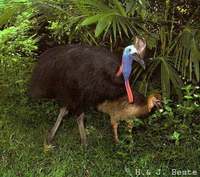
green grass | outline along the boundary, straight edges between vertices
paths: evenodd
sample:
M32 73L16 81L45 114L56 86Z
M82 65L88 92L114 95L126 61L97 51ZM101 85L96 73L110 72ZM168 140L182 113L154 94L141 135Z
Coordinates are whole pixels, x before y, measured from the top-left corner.
M176 113L174 118L172 115L176 108L171 109L168 104L166 111L156 118L151 119L151 123L145 122L133 128L132 135L127 130L126 123L122 123L119 128L121 144L117 145L114 144L112 134L109 117L101 113L95 112L93 109L86 113L86 119L87 135L89 144L87 148L80 146L80 139L76 121L72 115L66 116L57 134L54 142L55 148L47 153L44 152L44 141L48 130L50 130L55 122L58 112L58 105L47 102L34 102L28 98L26 93L32 66L32 59L23 58L11 64L8 59L4 60L8 62L7 66L1 65L0 72L0 109L0 177L13 177L17 176L24 177L119 177L132 177L137 176L136 170L141 170L144 174L139 176L159 176L168 177L172 176L171 169L184 170L196 170L200 177L200 119L198 113L191 115L187 113L190 117L183 117L184 111L180 115ZM175 141L169 138L175 130L181 134L179 143L175 145ZM161 168L161 176L156 174Z
M54 143L55 148L49 152L44 153L44 140L47 132L53 125L57 115L58 107L48 103L38 104L32 103L28 101L25 105L15 100L9 104L1 102L0 125L0 177L29 176L40 177L41 176L55 177L127 177L136 176L136 169L140 169L144 174L143 176L159 176L155 174L161 169L161 176L172 176L171 169L192 170L196 170L200 175L200 161L199 134L193 133L197 130L188 133L187 137L181 141L179 145L175 145L175 143L169 140L168 136L169 132L161 129L156 129L146 126L134 127L131 142L125 141L128 134L125 130L125 124L122 124L119 129L122 141L124 142L118 145L113 144L112 134L109 120L107 116L93 111L86 114L87 118L86 122L89 144L87 148L81 146L79 140L79 135L77 125L73 116L66 116L64 121L58 132ZM147 169L152 175L146 174Z

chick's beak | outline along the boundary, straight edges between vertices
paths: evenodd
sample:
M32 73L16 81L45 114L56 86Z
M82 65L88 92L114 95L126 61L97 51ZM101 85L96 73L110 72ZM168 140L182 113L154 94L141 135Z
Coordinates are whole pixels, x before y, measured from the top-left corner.
M133 54L133 59L142 66L145 71L146 66L144 60L142 58L138 57L140 56L136 53Z
M154 104L155 104L156 108L159 109L162 107L161 101L160 100L156 100Z

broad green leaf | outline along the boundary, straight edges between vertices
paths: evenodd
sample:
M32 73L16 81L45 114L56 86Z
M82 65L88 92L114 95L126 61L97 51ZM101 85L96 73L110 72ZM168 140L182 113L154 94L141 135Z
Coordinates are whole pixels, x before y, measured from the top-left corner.
M99 19L100 21L100 18L104 15L100 14L97 14L99 15L90 16L92 17L87 17L81 24L81 26L85 26L96 23Z
M104 19L99 20L95 30L95 37L99 37L102 32L106 29L110 22L109 21L107 18L102 18Z

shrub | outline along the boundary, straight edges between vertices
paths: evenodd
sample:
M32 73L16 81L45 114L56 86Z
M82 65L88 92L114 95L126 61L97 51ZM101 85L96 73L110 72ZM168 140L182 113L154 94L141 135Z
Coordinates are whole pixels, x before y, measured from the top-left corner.
M34 19L30 20L33 14L33 10L29 11L27 11L22 13L22 14L17 16L16 21L13 25L4 29L0 31L0 51L1 55L6 56L31 56L33 55L35 50L37 50L37 38L32 34L31 30L33 30L35 23Z

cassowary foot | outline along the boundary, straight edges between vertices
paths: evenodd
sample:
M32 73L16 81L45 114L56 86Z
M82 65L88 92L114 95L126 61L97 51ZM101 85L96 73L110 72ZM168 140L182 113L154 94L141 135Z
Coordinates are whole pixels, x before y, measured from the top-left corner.
M45 154L46 153L47 153L52 151L55 147L55 146L46 141L44 141L44 149L43 149Z
M117 144L119 144L120 143L119 139L114 139L114 143Z
M54 135L53 137L51 132L49 132L47 136L46 143L47 145L51 145L53 143Z
M84 140L85 139L81 140L81 145L84 145L82 146L87 147L88 143L87 145L87 140L86 139Z

